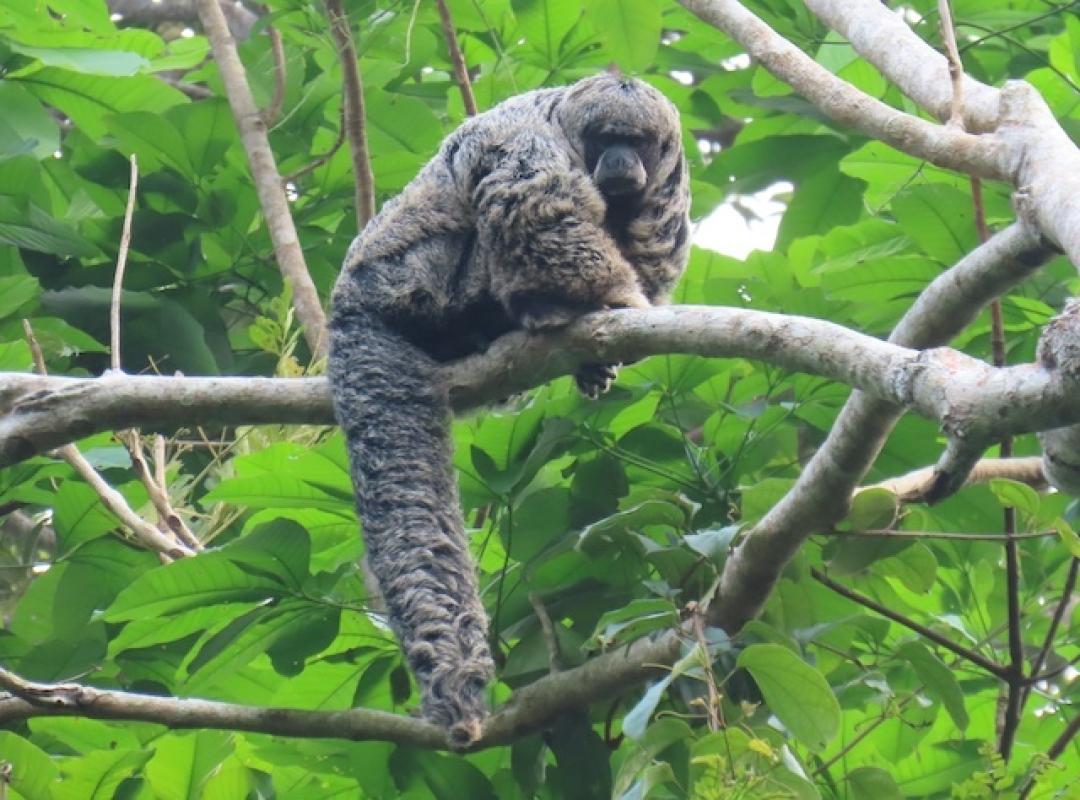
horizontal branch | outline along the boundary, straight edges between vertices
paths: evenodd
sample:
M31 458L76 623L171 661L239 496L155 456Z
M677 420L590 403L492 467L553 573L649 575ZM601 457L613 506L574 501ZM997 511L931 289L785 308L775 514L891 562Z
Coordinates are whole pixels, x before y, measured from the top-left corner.
M971 443L1080 422L1080 400L1073 371L1033 365L996 368L946 347L922 352L880 340L823 320L726 307L679 306L591 314L556 334L540 337L516 332L500 339L485 353L446 366L443 376L455 408L460 411L524 390L574 370L585 361L626 362L661 353L757 359L791 370L831 378L940 422L948 435ZM133 427L149 430L189 426L282 423L333 424L325 379L220 378L133 376L112 373L89 379L1 373L0 382L0 467L96 432Z
M375 710L316 711L290 708L271 708L189 698L171 698L96 688L79 684L42 684L28 681L0 667L0 684L10 695L0 694L0 726L37 716L75 716L102 719L152 722L174 729L218 729L247 731L306 738L338 738L354 740L378 740L434 749L448 748L444 730L422 719ZM577 668L549 675L518 691L486 721L482 737L470 749L477 750L507 744L548 727L560 714L630 689L676 660L681 648L678 632L670 631L654 640L644 639L592 659Z

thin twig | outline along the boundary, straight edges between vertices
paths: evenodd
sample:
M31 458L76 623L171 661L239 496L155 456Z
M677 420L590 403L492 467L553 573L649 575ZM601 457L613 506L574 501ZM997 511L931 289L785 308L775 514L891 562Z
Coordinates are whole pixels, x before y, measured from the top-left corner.
M345 142L346 133L345 102L343 97L340 112L339 126L337 136L334 142L327 151L315 157L309 162L283 178L283 182L288 183L293 182L329 161L337 152Z
M561 652L556 630L541 597L536 592L530 592L528 598L540 625L549 660L549 671L553 673L561 671L564 667L562 661Z
M692 628L701 656L704 679L706 686L706 716L710 732L718 732L723 726L722 713L719 693L709 654L708 642L704 631L706 619L705 609L694 602L688 610L692 615Z
M374 216L376 208L375 202L374 182L367 141L363 92L358 60L350 26L341 0L326 0L325 4L331 24L330 28L337 50L342 69L343 83L344 128L349 144L354 176L355 209L358 232Z
M131 239L131 228L138 181L138 166L136 154L130 155L130 166L129 189L123 221L110 304L111 368L117 372L121 371L120 328L120 310L123 281Z
M1021 703L1026 703L1033 686L1038 680L1042 679L1041 672L1050 652L1053 647L1059 626L1069 605L1073 600L1073 594L1076 587L1078 575L1080 571L1080 558L1072 558L1069 569L1063 587L1061 596L1052 616L1050 626L1038 653L1032 662L1030 674L1033 680L1027 684Z
M194 554L191 550L167 537L133 511L123 496L109 485L80 452L74 444L68 444L59 448L57 452L95 492L108 511L130 529L140 543L148 549L158 552L163 558L173 559ZM46 367L42 351L28 320L23 319L23 327L36 369L42 375L46 374Z
M811 569L811 575L818 581L833 591L902 625L943 647L956 655L969 661L1002 680L1008 681L1011 675L1010 669L991 660L971 649L963 646L927 627L881 604L869 597L846 587L834 581L817 569Z
M977 541L1001 543L1005 538L1003 534L955 532L894 530L889 529L864 529L860 530L830 532L830 536L839 538L852 536L856 537L875 538L944 540L976 542ZM1018 540L1056 537L1060 534L1055 530L1048 530L1019 534L1015 534L1013 538Z
M470 116L474 116L478 113L478 109L465 62L457 37L451 13L445 0L437 0L440 19L454 71L456 81L460 90L466 112Z
M961 60L956 41L949 0L938 0L939 17L942 39L945 46L949 73L952 84L952 104L948 124L963 129L963 106L963 86L964 74Z
M265 29L269 38L273 65L273 77L274 81L273 94L269 105L263 112L263 117L267 127L272 127L280 117L283 108L287 78L287 66L283 43L280 33L275 26L271 24Z

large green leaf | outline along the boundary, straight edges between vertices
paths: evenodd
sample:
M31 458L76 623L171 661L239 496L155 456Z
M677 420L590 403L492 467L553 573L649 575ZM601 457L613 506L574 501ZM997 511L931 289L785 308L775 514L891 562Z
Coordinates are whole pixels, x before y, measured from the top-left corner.
M748 670L760 689L771 712L775 714L793 736L813 751L820 751L836 736L840 727L840 706L827 682L819 672L788 649L777 644L755 644L748 647L738 656L738 666Z
M105 619L112 621L134 620L147 616L161 616L205 605L263 599L279 595L284 589L283 583L272 576L244 569L220 553L207 553L199 556L180 560L145 573L118 595L116 599L105 611Z

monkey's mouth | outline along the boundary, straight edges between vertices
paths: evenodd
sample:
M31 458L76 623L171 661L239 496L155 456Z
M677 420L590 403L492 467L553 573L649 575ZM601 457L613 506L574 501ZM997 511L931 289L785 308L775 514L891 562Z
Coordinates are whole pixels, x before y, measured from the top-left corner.
M644 181L635 179L635 177L627 175L619 175L606 178L599 183L599 188L604 195L608 197L622 197L640 192L644 187Z

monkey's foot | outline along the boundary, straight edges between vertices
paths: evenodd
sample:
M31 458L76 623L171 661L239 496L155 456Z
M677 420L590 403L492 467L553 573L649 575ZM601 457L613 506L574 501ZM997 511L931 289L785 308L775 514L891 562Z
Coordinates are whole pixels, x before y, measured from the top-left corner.
M607 392L616 378L620 364L608 364L588 363L580 366L574 376L577 386L583 394L592 399L598 398L600 394Z

